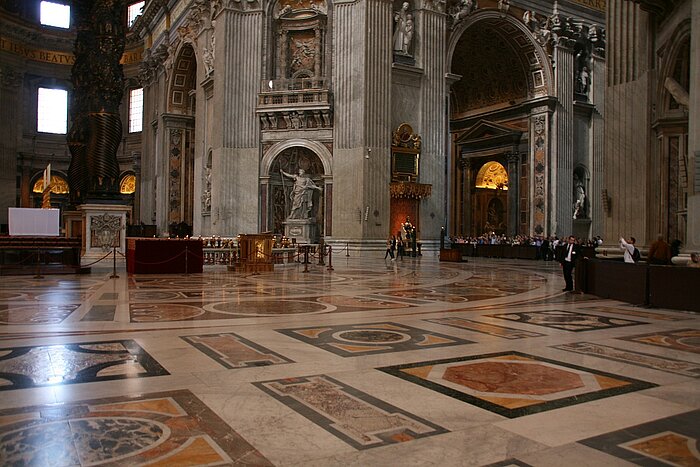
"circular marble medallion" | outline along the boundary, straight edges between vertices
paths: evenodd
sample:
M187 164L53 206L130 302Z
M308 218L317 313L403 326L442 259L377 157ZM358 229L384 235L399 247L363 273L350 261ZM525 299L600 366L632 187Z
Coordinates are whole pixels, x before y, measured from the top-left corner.
M395 331L371 329L356 329L352 330L345 330L334 333L333 336L337 340L356 343L371 344L394 343L404 342L410 340L411 336L407 334Z

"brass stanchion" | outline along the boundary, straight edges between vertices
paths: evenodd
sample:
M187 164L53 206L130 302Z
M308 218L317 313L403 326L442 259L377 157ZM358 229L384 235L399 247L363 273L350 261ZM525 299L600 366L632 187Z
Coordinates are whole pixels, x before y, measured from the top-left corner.
M349 254L349 242L346 242L346 257L347 257L351 256Z
M36 274L33 278L38 279L44 278L43 277L41 273L41 249L37 247L37 264L36 262L37 268Z
M308 259L309 253L309 248L308 246L304 246L304 265L305 267L303 273L308 273L309 271L308 267L309 261L309 257Z
M113 272L110 278L119 278L119 275L117 275L116 268L116 246L113 245Z
M328 265L327 270L329 271L333 271L334 269L332 266L332 246L329 246L328 249Z
M323 239L320 239L318 248L319 256L318 265L323 266L325 265L324 256L325 249L325 245Z

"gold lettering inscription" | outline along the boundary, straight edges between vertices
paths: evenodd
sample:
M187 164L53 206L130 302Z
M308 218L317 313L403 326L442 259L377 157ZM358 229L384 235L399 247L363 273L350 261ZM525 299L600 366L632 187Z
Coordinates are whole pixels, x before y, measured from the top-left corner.
M606 0L572 0L572 2L598 11L605 12L606 10Z
M73 65L75 61L75 57L70 53L36 49L26 46L11 39L0 36L0 50L19 55L31 60L62 65ZM143 49L136 49L138 50L125 52L120 61L121 64L131 64L138 63L142 60Z

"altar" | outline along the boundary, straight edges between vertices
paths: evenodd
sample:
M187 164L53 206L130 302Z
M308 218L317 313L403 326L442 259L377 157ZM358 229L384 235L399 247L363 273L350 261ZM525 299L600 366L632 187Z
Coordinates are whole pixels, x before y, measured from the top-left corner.
M201 273L203 269L203 256L202 241L197 239L130 238L127 241L127 272L131 274L160 274L183 273Z

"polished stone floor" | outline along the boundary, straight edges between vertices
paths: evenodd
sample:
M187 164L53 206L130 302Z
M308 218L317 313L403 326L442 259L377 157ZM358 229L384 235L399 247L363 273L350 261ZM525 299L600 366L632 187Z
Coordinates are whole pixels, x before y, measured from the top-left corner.
M0 465L72 466L79 465L166 465L397 466L531 465L535 466L700 465L700 316L691 313L635 307L623 303L561 292L564 283L557 263L476 259L467 263L439 263L433 255L393 262L378 258L336 257L333 272L322 266L278 265L273 273L235 274L219 266L206 267L202 275L126 275L110 280L110 271L97 269L85 276L1 277L0 288Z

